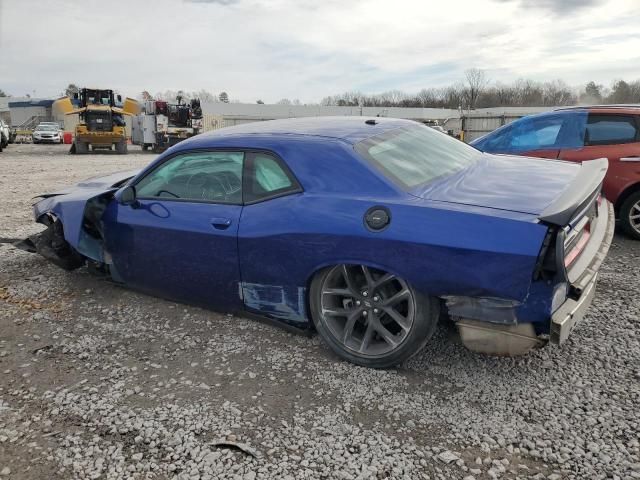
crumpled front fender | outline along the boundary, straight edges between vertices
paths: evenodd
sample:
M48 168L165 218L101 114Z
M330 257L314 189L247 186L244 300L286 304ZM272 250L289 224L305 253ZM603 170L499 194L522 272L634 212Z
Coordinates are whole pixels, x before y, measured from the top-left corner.
M104 262L101 231L102 227L100 219L104 210L117 188L79 189L47 197L35 204L33 208L36 222L46 224L45 219L47 215L53 215L64 227L64 238L72 248L82 255L97 262Z

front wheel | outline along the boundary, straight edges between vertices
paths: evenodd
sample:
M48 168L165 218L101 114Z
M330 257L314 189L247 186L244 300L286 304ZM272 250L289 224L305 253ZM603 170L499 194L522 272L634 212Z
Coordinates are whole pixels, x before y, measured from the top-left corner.
M625 201L620 208L619 215L622 228L628 235L637 240L640 240L640 191L638 191L629 196Z
M121 140L115 144L117 154L126 154L127 152L127 147L126 140Z
M424 296L417 292L404 280L390 273L360 265L339 265L320 272L312 282L310 292L310 309L316 328L323 339L337 355L355 364L375 368L384 368L399 364L419 352L434 333L440 310L438 300Z
M75 148L73 149L73 153L80 154L87 154L89 151L89 143L80 141L76 141L74 144Z

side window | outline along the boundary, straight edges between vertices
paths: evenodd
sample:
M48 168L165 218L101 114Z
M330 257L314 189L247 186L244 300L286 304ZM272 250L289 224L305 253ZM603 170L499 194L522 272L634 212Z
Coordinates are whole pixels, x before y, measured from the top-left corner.
M248 169L244 197L245 202L254 202L259 200L292 192L300 191L300 187L286 167L282 164L280 160L271 155L264 153L252 153L248 165Z
M474 145L477 148L482 151L491 152L501 152L506 150L509 142L509 137L511 136L513 129L513 125L511 124L500 128L500 129L489 134Z
M151 198L174 199L238 204L242 203L242 175L244 159L244 152L199 152L179 155L168 160L146 175L135 185L137 196L141 198Z
M588 119L586 136L585 141L585 145L608 145L629 143L637 141L637 128L633 116L618 115L610 114L590 114Z

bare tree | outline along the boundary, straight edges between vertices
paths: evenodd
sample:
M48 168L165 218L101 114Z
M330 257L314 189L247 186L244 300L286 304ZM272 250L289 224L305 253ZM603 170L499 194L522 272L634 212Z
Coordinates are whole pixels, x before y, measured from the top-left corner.
M220 101L218 97L214 94L204 89L200 89L202 90L192 92L191 97L199 99L202 102L214 103Z
M65 91L65 95L71 98L73 98L74 94L80 93L79 92L79 87L72 83L71 83L66 87Z
M476 103L480 95L486 87L488 83L488 79L483 69L471 68L464 71L467 84L466 95L469 109L475 108Z
M575 104L577 100L576 96L565 82L560 79L548 82L546 82L542 85L543 93L543 104L546 106L559 106Z

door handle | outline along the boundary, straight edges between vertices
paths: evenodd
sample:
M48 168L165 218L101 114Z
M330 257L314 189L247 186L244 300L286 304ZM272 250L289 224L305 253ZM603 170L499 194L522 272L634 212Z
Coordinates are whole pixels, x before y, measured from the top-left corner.
M228 228L232 223L232 220L228 218L218 217L217 218L213 218L211 219L211 223L214 228L223 230Z
M621 156L620 161L625 162L640 162L640 156L635 156L633 157L622 157Z

